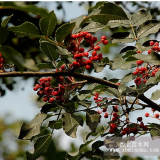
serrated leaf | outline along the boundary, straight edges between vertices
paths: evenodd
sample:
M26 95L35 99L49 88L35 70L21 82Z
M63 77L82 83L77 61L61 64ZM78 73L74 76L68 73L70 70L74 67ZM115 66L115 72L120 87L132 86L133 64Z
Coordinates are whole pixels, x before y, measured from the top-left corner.
M126 75L122 78L121 82L127 83L128 82L134 79L134 77L133 73L130 73Z
M6 27L7 24L13 15L14 14L11 15L4 19L1 23L1 27ZM0 35L1 35L1 34L0 33Z
M137 65L136 61L126 61L128 62L123 62L120 68L125 70L128 69L135 68Z
M132 51L136 49L136 47L134 46L127 46L123 48L120 52L121 53L127 52L128 51Z
M117 69L121 67L119 66L121 66L123 62L123 58L121 57L115 57L112 64L111 63L111 68L112 70L116 70Z
M135 41L135 39L133 35L131 33L127 32L116 32L118 33L114 33L111 37L112 43L118 43L116 42L123 43L130 43Z
M0 44L4 43L6 40L9 34L9 32L7 28L0 27Z
M122 95L120 93L117 89L109 87L105 89L107 90L105 91L107 91L114 96L118 98Z
M37 114L33 120L31 122L27 123L24 122L21 127L20 133L18 138L20 139L24 139L25 140L30 139L34 136L39 134L40 132L40 128L42 123L46 117L47 115L43 113L38 113L40 114Z
M52 61L56 61L59 57L59 55L57 51L57 47L53 44L49 43L51 42L45 41L41 41L40 44L40 48L42 52L46 55L47 55L48 58Z
M29 22L26 22L18 26L9 27L9 29L8 27L9 31L13 31L16 35L18 38L27 36L31 38L38 38L42 37L38 34L40 34L38 29L33 23Z
M159 65L160 63L160 55L155 52L151 52L153 53L147 55L141 54L137 54L132 56L134 57L141 60L148 62L155 65Z
M57 121L54 120L50 121L49 120L49 125L48 126L52 129L57 129L58 130L62 128L62 120L61 119Z
M53 69L55 68L52 63L53 62L48 62L46 63L41 63L37 64L38 69L40 70Z
M81 30L83 31L92 32L96 32L105 28L105 25L100 24L102 23L96 22L92 22L90 23Z
M67 23L63 25L56 30L56 36L55 34L57 42L61 43L67 36L71 33L75 26L75 22L71 23Z
M151 98L153 100L158 100L160 97L160 90L156 90L158 91L153 92Z
M62 118L63 124L63 129L67 135L73 138L76 138L76 132L79 125L83 126L81 125L83 125L83 120L81 116L77 116L69 113L65 113L64 115L63 113L61 120Z
M52 11L48 14L50 15L44 16L46 17L41 18L39 23L42 34L43 34L48 37L51 35L56 25L57 21L56 15L55 15L54 11Z
M91 106L92 102L87 100L84 100L76 102L80 105L85 106L83 107L89 108Z
M98 2L97 2L95 6L91 7L88 9L88 13L92 12L93 10L97 9L105 3L105 2L100 1Z
M93 62L93 66L95 70L94 71L98 73L102 71L104 69L105 65L106 64L102 64L97 62Z
M32 154L28 152L26 152L26 156L27 160L35 160L39 157L40 157L41 154L47 149L51 142L51 139L52 137L50 133L49 135L45 135L38 138L35 143L34 145L34 149L35 149L33 154Z
M140 39L144 37L146 37L151 34L156 33L159 31L160 26L160 22L156 20L150 20L146 22L140 26L137 30L137 37Z
M122 95L122 93L125 89L126 91L126 84L125 83L121 83L121 85L119 85L118 90Z
M23 66L20 61L24 62L24 60L19 52L18 52L14 49L8 46L0 46L0 52L6 60L12 61L17 68L21 71L23 71Z
M138 54L134 51L129 50L129 51L126 52L124 56L121 57L129 59L129 57L132 57L132 55Z
M107 2L105 3L99 7L99 10L101 10L100 14L106 14L118 16L119 18L116 19L128 19L128 17L123 9L119 6L115 4L110 2Z
M127 28L130 28L131 23L130 25L130 20L112 20L108 22L107 26L109 26L111 28L115 28L121 26L123 26Z
M100 118L100 113L99 115L96 111L92 110L87 110L86 113L86 123L93 132L95 132L96 129L98 124L99 124Z
M149 20L153 19L152 18L151 14L144 9L142 9L132 15L131 18L131 24L134 26L138 26Z
M70 23L71 23L75 22L75 24L76 22L75 27L79 28L79 26L83 20L85 16L83 15L80 16L74 19L71 19Z
M150 131L151 136L153 140L160 137L160 125L155 123L150 123L151 130Z

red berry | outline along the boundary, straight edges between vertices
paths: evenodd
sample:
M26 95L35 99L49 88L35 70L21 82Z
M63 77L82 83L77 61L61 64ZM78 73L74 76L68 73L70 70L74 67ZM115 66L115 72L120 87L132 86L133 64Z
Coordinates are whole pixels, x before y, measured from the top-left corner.
M138 49L137 53L141 53L140 49L139 51Z
M150 110L154 112L155 110L156 109L152 109Z
M55 99L54 98L50 98L49 101L49 103L51 103L55 101Z
M34 87L33 90L36 91L39 89L36 87Z
M114 112L113 115L115 117L117 117L118 116L116 112Z
M134 70L133 75L138 75L138 73L139 72L135 71Z
M76 34L72 34L71 37L71 38L76 39L77 37L77 35Z
M126 133L126 131L124 129L121 133L121 135L125 135Z
M105 113L104 118L108 118L108 113Z
M148 50L148 54L149 54L153 51L152 50L153 49Z
M113 128L112 130L111 128L109 131L110 134L113 134L114 132Z
M149 45L150 43L150 46L152 46L154 45L154 41L150 41Z
M148 128L149 127L145 126L144 125L143 130L147 131L145 130L148 130Z
M145 113L145 116L148 117L149 117L149 113Z
M94 50L92 53L92 56L96 56L97 54L96 50L95 52Z
M141 65L144 61L142 60L137 60L137 65Z
M87 56L88 58L89 54L88 52L84 52L83 54L86 58Z
M103 45L107 45L109 43L108 40L104 40L103 43Z
M141 122L142 121L142 117L138 117L137 120L137 121Z
M90 65L86 65L85 67L87 70L91 69L91 66Z
M102 36L101 39L103 41L107 39L106 36Z
M154 115L156 116L154 117L159 118L159 114L158 113Z
M108 110L105 108L103 108L102 112L106 112ZM107 114L108 114L108 113L107 112Z
M85 52L84 51L84 48L80 48L79 51L81 53Z
M113 110L114 112L118 112L118 106L113 106Z
M86 59L86 64L88 65L92 64L92 62L89 58L87 61Z
M139 126L141 128L145 127L144 126L144 123L142 121Z
M97 113L100 114L102 113L98 110Z
M48 97L44 97L43 100L43 101L47 102L45 101L48 101Z
M2 54L0 52L0 58L2 58Z
M153 46L159 46L159 43L157 42L153 44L155 45Z
M100 46L95 46L94 49L94 51L96 51L100 50Z

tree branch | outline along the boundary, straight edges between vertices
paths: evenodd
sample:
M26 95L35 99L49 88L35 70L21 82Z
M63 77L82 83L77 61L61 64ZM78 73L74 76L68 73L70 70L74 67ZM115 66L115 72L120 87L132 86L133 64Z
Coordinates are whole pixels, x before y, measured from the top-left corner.
M72 71L58 72L35 72L29 71L27 72L8 72L0 73L0 78L7 77L20 77L24 76L31 77L35 77L52 76L72 76L78 78L87 80L87 82L99 83L100 84L108 86L114 88L118 89L118 85L114 83L103 79L97 78L92 76L79 73L71 72ZM154 109L158 111L160 111L160 106L143 95L143 94L138 97L138 98L150 106L150 108Z

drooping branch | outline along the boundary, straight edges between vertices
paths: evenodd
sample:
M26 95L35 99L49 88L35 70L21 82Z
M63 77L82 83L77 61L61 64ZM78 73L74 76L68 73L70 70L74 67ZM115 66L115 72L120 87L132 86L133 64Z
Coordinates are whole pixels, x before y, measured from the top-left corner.
M52 76L73 76L73 77L87 80L87 82L97 83L108 86L114 88L118 89L118 85L114 83L103 79L97 78L92 76L79 73L71 72L72 71L56 72L35 72L30 71L26 72L8 72L0 73L0 78L7 77L20 77L24 76L31 77L35 77ZM142 94L138 98L150 106L150 108L154 109L158 111L160 111L160 107L159 105L152 101Z

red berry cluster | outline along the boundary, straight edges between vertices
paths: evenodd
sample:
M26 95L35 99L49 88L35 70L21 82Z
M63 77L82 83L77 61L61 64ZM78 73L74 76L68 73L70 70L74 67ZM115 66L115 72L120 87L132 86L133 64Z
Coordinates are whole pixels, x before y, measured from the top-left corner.
M97 53L100 49L99 43L103 43L103 45L107 45L108 44L108 40L107 40L106 36L102 36L100 41L96 43L97 39L97 37L93 37L91 34L86 31L82 31L82 32L76 34L72 34L71 37L70 43L68 48L67 48L69 52L71 52L73 54L74 62L70 64L70 67L75 67L73 68L81 67L85 66L86 69L91 69L92 67L92 61L99 61L104 58L103 57L102 53ZM85 52L83 47L80 47L80 45L83 41L84 40L90 44L90 48ZM89 52L92 51L92 56L89 56Z
M61 101L59 102L63 102L64 100L63 96L64 96L65 87L63 85L59 84L58 87L56 87L52 88L50 83L52 79L53 78L50 77L46 78L40 78L39 80L39 84L36 84L34 88L32 89L35 91L37 91L38 89L37 95L42 96L43 96L43 101L51 103L55 101L56 100Z
M157 110L151 109L153 112L153 116L149 116L151 115L147 112L145 114L146 117L150 117L155 118L159 120L160 120L159 118L160 114L158 113L154 114L154 112Z
M1 52L0 55L0 72L4 72L4 62L5 62L3 58Z
M97 103L97 107L98 106L102 105L98 102L100 102L104 99L101 97L99 97L99 93L95 93L94 96L94 98L92 98L96 101L94 102Z
M148 54L149 54L153 51L158 53L159 51L160 53L160 49L159 44L158 42L150 41L150 46L152 46L152 47L149 51L148 49Z
M137 60L137 65L139 66L143 64L147 65L144 67L137 67L135 71L134 70L133 75L138 76L134 81L136 84L136 85L140 85L142 82L145 83L146 83L146 82L150 77L154 77L156 73L156 72L160 71L160 65L152 65L148 63L146 63L142 60ZM150 41L150 46L152 46L152 47L148 52L149 55L152 51L156 52L160 52L160 50L159 43L157 42L154 43L154 41ZM142 53L140 52L136 51L138 52L136 53Z

